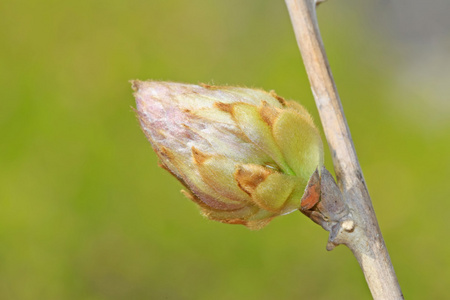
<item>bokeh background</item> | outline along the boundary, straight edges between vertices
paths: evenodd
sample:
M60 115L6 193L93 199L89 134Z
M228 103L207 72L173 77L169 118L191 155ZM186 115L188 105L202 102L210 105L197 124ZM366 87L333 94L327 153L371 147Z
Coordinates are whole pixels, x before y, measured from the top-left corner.
M194 205L180 194L181 185L157 165L157 159L141 131L132 109L133 99L128 79L148 79L237 85L273 89L286 98L297 99L319 120L284 2L262 0L192 1L92 0L67 1L1 0L0 9L0 299L370 299L370 294L358 265L348 249L340 247L329 253L325 250L327 233L299 213L278 218L261 231L253 232L241 226L226 225L203 219ZM406 299L447 299L450 271L449 209L450 185L450 38L450 2L409 0L334 0L319 6L319 17L323 37L357 151L387 245ZM325 165L332 168L329 154Z

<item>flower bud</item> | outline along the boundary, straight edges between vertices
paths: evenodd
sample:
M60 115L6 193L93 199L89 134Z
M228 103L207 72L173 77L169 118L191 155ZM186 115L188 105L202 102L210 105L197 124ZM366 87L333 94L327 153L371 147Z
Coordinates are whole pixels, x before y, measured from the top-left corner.
M159 158L161 166L174 175L187 189L184 194L199 205L204 215L211 219L230 224L242 224L252 229L260 229L276 216L289 213L300 208L301 200L309 179L316 169L323 165L323 148L319 133L307 111L296 102L286 101L273 92L236 87L222 87L151 81L132 81L137 107L137 113L143 130Z

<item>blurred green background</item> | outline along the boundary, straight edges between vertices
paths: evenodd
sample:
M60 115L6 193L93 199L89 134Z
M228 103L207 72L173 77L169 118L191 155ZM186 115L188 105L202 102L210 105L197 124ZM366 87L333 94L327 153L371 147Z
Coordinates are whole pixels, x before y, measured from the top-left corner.
M148 79L238 85L273 89L286 98L297 99L319 120L285 6L283 1L247 0L208 1L94 0L65 1L2 0L0 7L0 299L370 299L370 294L358 265L347 248L339 247L328 254L325 249L327 233L299 213L278 218L261 231L253 232L242 226L225 225L201 218L195 205L180 195L181 185L157 165L157 159L141 131L132 109L134 104L128 79ZM388 15L379 2L334 0L320 6L319 15L322 33L357 151L387 245L406 299L443 299L448 297L448 280L450 276L450 242L448 238L450 201L450 99L448 91L448 40L438 39L445 51L407 51L421 44L427 34L395 32L395 15ZM331 169L330 157L327 153L326 164ZM416 38L402 42L405 36Z

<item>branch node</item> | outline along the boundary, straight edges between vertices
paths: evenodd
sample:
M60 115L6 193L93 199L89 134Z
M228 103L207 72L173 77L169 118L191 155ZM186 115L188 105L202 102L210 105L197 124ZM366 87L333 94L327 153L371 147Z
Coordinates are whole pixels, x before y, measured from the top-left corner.
M347 232L353 232L354 228L355 228L355 224L353 220L345 220L342 224L342 228Z
M322 167L320 177L317 169L308 182L305 194L301 201L301 207L300 211L310 218L311 220L320 225L326 230L330 232L327 246L327 250L333 250L337 245L346 243L348 233L352 233L355 227L355 222L352 218L350 211L345 203L343 196L333 177L325 167Z

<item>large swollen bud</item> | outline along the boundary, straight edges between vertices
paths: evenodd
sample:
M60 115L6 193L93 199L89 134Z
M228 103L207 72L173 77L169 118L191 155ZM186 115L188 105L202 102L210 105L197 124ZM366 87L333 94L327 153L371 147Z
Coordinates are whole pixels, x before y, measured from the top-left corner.
M204 215L211 219L230 224L242 224L252 229L260 229L276 216L286 214L298 209L308 181L317 168L323 165L323 148L319 133L307 111L296 102L286 101L272 92L236 87L222 87L151 81L132 81L136 101L138 117L143 130L159 158L162 166L176 177L187 189L184 194L199 205Z

